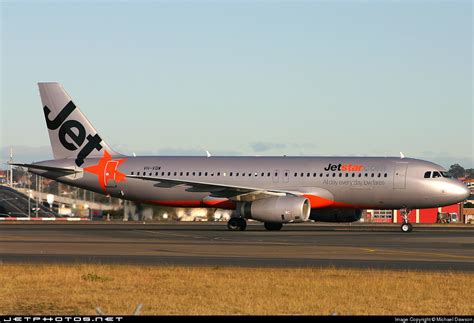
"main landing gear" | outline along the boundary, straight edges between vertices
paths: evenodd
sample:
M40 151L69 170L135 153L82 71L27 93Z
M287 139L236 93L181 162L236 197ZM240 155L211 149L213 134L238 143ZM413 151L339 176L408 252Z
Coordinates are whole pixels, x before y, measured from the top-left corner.
M228 221L227 225L229 230L232 231L244 231L246 228L247 224L245 218L233 217ZM282 229L283 225L282 223L270 222L265 222L264 225L265 229L269 231L278 231Z
M227 224L229 230L232 231L244 231L246 228L247 224L245 219L236 217L234 217L230 219Z
M277 231L281 230L283 225L282 223L270 222L265 222L264 225L265 229L271 231Z
M412 232L413 228L411 224L409 223L408 219L408 215L410 211L410 210L406 208L405 208L401 210L401 215L403 219L403 223L401 226L401 227L402 232L409 233L407 232Z

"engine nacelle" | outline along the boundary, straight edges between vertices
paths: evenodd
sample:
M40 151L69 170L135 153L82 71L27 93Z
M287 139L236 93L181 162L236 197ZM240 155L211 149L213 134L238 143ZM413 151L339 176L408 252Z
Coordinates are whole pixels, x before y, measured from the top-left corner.
M358 209L342 209L327 208L323 209L315 209L311 210L310 219L315 221L326 222L352 222L359 221L362 215L362 210Z
M244 202L238 206L240 213L243 217L263 222L275 222L279 223L298 222L305 222L309 217L311 209L310 203L308 199L303 197L294 197L290 196L288 197L274 197L266 198L250 202Z

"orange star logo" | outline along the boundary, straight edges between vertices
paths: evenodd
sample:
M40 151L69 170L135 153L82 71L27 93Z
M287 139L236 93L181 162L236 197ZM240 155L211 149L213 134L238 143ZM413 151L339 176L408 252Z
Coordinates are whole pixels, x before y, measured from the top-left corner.
M104 191L105 191L109 181L113 180L117 183L124 181L127 176L119 171L117 167L127 160L125 159L113 160L110 154L106 151L104 151L104 156L100 159L98 164L84 168L84 171L96 174L98 177L99 182Z

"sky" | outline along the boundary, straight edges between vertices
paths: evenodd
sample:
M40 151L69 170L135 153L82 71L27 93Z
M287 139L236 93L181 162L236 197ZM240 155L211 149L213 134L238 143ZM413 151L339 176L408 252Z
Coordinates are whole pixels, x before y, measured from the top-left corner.
M206 149L214 155L298 155L398 156L400 151L406 156L434 161L446 167L454 163L474 168L473 65L473 5L471 1L177 1L97 1L2 1L1 6L1 58L0 163L4 164L8 157L9 147L13 147L15 160L27 162L53 158L36 82L56 81L61 83L101 135L118 152L141 155L206 155Z

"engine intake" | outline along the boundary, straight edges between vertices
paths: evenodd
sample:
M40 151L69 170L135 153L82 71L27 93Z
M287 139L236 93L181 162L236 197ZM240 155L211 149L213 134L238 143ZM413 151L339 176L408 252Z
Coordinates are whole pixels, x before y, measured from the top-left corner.
M310 214L311 208L308 198L288 196L289 197L274 197L266 198L250 202L244 202L238 206L240 213L243 217L263 222L287 223L290 222L303 222L307 220Z

